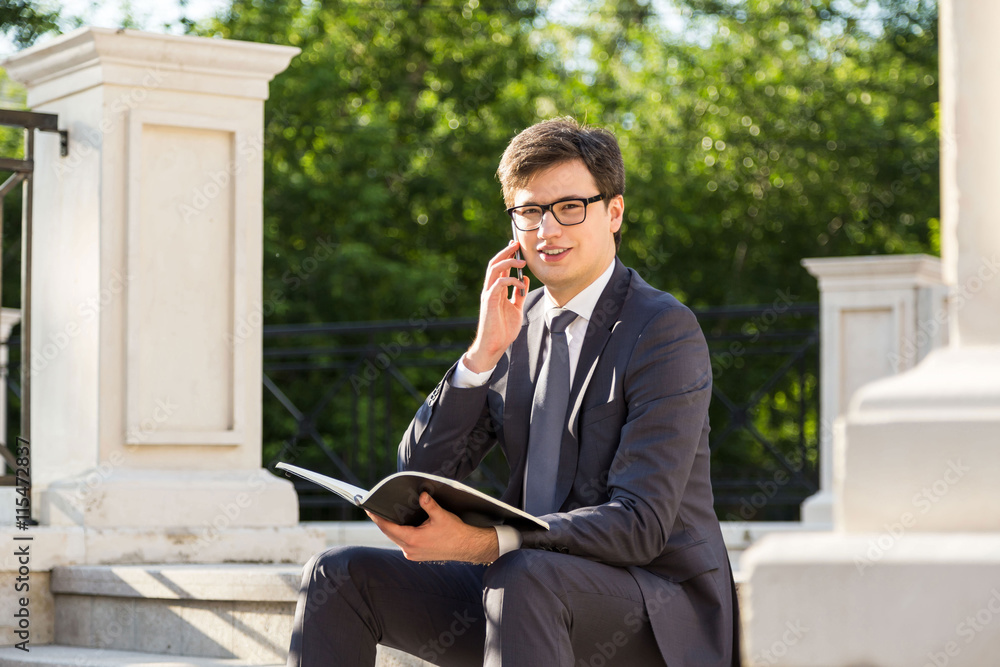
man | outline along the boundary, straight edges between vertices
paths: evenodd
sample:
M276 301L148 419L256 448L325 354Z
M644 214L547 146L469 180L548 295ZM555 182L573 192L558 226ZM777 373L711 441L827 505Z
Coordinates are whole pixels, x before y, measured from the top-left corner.
M440 665L543 665L547 667L614 665L724 666L738 664L738 624L731 570L711 498L707 415L711 391L710 361L703 335L692 313L668 294L655 290L616 258L624 209L624 167L618 144L610 133L561 119L536 124L514 137L497 171L518 237L488 262L475 341L419 409L399 448L399 466L461 479L470 474L494 445L502 447L512 471L503 499L542 517L549 531L470 527L422 493L419 502L430 518L417 528L370 517L402 551L344 547L321 554L306 566L288 665L372 665L377 642L398 648ZM527 267L545 286L528 294L529 278L513 278L510 271Z

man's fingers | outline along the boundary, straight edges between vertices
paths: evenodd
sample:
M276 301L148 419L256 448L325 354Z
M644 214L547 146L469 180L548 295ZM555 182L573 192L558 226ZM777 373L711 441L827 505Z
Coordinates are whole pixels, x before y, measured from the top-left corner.
M439 505L428 492L423 492L420 497L421 506L430 518L445 518L448 516L453 514Z
M426 492L422 492L419 499L421 507L428 515L429 519L433 520L441 511L443 511L430 494Z
M487 291L484 296L484 304L498 304L502 307L501 299L520 311L525 298L520 296L519 289L524 289L526 296L527 292L528 279L526 275L524 283L514 277L506 277L498 279ZM509 298L508 288L514 287L514 299Z
M523 279L523 290L519 289L520 285L515 286L511 302L519 309L522 309L530 286L530 276L525 275Z
M509 245L498 253L489 261L484 284L485 290L489 288L498 276L510 271L520 260L515 260L515 253L519 246L512 241Z

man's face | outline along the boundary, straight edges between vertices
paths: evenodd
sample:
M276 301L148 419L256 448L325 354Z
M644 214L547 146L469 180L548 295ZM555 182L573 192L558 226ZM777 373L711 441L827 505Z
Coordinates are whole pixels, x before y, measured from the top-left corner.
M609 201L600 201L588 204L586 220L579 225L563 226L557 222L550 211L546 212L538 229L527 232L517 231L523 256L529 269L547 288L550 295L561 307L602 274L616 255L613 235L621 226L624 204L620 194ZM543 205L569 198L589 198L600 193L590 172L580 159L559 164L535 175L525 188L514 191L513 207L531 204Z

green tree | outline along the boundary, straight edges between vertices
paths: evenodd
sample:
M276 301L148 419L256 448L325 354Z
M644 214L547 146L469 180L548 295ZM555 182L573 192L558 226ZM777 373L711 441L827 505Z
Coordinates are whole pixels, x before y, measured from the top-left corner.
M56 7L45 6L40 3L29 0L0 0L0 33L12 39L16 46L23 48L31 45L42 35L59 31L60 10Z

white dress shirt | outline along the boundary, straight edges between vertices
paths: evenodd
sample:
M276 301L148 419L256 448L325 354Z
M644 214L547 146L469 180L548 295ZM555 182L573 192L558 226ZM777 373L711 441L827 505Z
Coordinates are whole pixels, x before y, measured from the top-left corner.
M611 278L615 263L613 258L606 270L595 280L562 307L576 313L577 317L566 329L569 358L570 386L572 386L584 339L591 317L600 297ZM453 387L468 388L481 386L488 381L495 367L481 373L472 372L465 364L463 354L450 380ZM513 526L496 526L500 556L521 546L521 535ZM551 297L546 288L544 296L548 309L559 307Z

